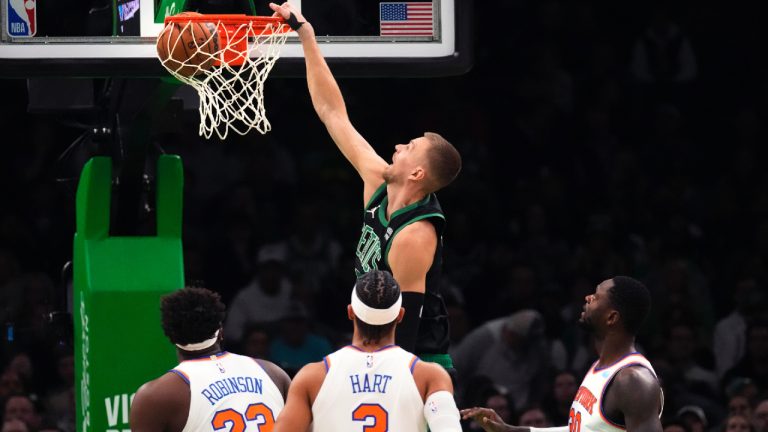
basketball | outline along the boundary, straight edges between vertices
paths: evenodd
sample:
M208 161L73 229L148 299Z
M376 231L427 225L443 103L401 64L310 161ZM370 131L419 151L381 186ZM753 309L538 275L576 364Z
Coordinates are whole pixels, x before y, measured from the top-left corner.
M167 68L184 77L191 77L210 69L213 65L218 44L215 25L211 23L204 23L191 21L186 23L176 23L172 22L166 25L158 36L156 46L159 59ZM193 12L184 12L180 15L192 16L201 14Z

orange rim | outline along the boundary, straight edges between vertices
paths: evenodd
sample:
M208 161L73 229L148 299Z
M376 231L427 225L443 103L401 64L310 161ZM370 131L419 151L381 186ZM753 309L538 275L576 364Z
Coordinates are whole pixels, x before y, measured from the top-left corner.
M237 26L250 23L255 30L262 32L271 28L268 33L286 33L292 31L282 17L251 16L242 14L202 14L183 12L176 15L166 17L164 21L164 25L171 23L184 24L190 22L218 22L226 26Z

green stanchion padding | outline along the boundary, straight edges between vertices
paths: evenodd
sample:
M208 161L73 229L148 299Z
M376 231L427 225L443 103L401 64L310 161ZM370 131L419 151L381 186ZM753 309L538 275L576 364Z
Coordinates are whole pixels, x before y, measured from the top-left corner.
M157 10L155 18L155 23L163 23L166 16L171 16L179 13L185 11L187 0L161 0L160 5Z
M77 431L129 432L129 407L135 392L140 385L161 375L176 364L175 350L165 337L160 326L159 300L162 295L184 286L184 279L181 234L183 173L180 159L176 156L160 156L157 169L157 237L109 237L109 229L112 182L112 160L107 157L94 157L84 166L78 187L76 201L76 232L74 242L74 318L75 326Z

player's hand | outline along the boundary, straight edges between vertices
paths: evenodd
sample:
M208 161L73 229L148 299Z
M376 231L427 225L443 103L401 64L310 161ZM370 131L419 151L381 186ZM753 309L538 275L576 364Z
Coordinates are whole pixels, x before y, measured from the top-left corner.
M515 428L504 423L500 416L492 409L479 407L472 407L474 408L465 409L460 411L463 420L472 419L480 425L486 432L511 432L515 430Z
M270 8L275 12L274 16L280 16L287 20L292 12L295 15L299 22L305 22L307 21L299 11L293 5L288 2L285 2L280 5L273 3L269 3Z
M274 11L273 16L279 16L286 20L293 30L297 32L301 40L314 37L314 30L311 25L301 13L292 4L285 2L280 5L273 3L269 3L270 8ZM293 20L291 19L293 14Z

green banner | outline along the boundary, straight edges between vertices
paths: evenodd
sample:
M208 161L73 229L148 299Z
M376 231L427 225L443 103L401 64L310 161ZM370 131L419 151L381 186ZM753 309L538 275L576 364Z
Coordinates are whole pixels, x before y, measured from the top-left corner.
M75 326L77 431L129 432L129 408L136 390L145 382L158 377L177 364L175 350L165 337L160 326L159 300L162 295L184 286L184 279L181 231L183 174L180 158L164 155L158 159L156 196L157 237L109 237L110 206L112 187L112 160L107 157L94 157L85 166L80 177L76 200L76 232L74 240L74 300L73 315Z
M160 5L156 12L155 23L163 23L166 16L176 15L181 12L185 11L187 0L161 0Z

